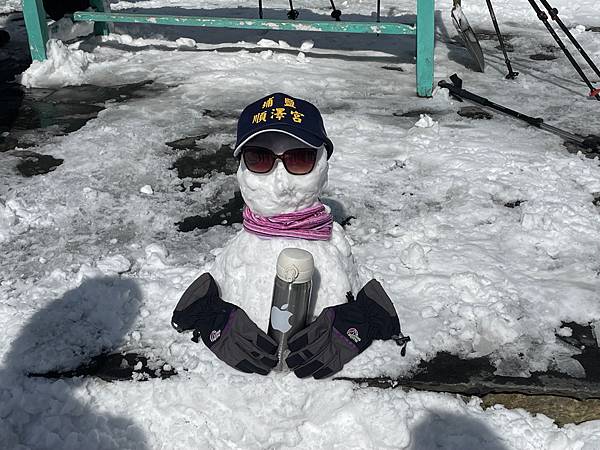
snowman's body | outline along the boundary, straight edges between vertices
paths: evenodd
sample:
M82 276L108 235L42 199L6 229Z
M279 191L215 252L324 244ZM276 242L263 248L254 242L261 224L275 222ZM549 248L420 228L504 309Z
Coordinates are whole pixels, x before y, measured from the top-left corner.
M210 272L218 283L223 299L236 304L243 308L261 329L267 330L271 306L271 297L276 269L276 263L280 252L287 247L301 248L310 252L314 259L315 269L311 302L313 306L311 313L316 316L325 307L345 302L347 291L357 292L358 278L350 246L340 225L335 223L331 239L327 241L315 241L279 238L267 239L255 235L243 230L236 235L218 255Z
M334 222L331 238L327 240L309 240L277 237L267 238L256 235L243 229L219 252L209 271L218 283L222 299L242 307L261 329L267 330L270 315L271 301L277 259L283 248L294 247L309 251L314 258L315 268L309 321L325 307L346 302L346 292L357 292L360 284L350 245L341 226ZM305 175L292 175L286 171L281 161L277 161L270 173L258 174L248 171L242 159L237 175L243 197L246 204L254 213L266 217L305 209L318 203L318 198L327 182L328 164L325 151L322 147L318 152L317 161L313 170ZM283 147L293 145L294 138L276 133L266 133L255 137L253 141L272 143L273 135L279 140L285 141Z

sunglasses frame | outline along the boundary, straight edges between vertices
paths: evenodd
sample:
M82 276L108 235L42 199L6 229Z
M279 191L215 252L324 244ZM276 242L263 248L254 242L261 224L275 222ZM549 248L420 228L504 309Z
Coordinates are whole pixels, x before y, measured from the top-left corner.
M240 160L243 158L245 166L250 172L258 174L266 174L272 171L275 165L277 160L281 160L283 164L285 169L288 173L292 175L296 175L300 176L309 174L313 171L316 165L317 161L317 153L319 149L314 148L310 147L301 147L289 149L285 151L279 155L274 152L270 149L265 147L251 145L247 148L254 148L266 151L273 155L273 159L270 167L268 171L262 172L258 172L250 168L247 163L245 158L246 152L246 147L242 147L240 154L238 157ZM290 171L287 165L286 161L284 157L286 153L297 150L312 151L314 152L315 156L311 169L309 171L302 173L294 173Z

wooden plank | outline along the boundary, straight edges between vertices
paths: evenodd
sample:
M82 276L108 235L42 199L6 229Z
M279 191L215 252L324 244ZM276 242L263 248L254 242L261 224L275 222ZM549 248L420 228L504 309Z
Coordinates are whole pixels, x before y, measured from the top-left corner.
M47 59L46 49L46 45L48 41L48 28L46 20L46 13L43 7L42 0L22 0L22 7L28 38L31 56L33 60L42 61Z
M431 97L433 88L434 64L434 0L417 0L417 45L416 72L417 94L422 97Z
M152 24L220 28L294 31L329 32L360 33L400 35L416 35L416 26L406 24L394 23L361 22L309 21L285 21L265 19L244 19L186 16L158 15L150 15L119 13L85 12L81 11L74 14L74 21L84 21Z

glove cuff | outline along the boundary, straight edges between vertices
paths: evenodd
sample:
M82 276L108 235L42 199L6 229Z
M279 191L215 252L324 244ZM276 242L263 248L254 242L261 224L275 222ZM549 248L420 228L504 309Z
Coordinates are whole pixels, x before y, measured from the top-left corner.
M357 301L364 310L369 322L371 338L374 339L387 340L395 336L401 335L401 330L399 320L394 306L391 300L381 285L377 280L372 279L361 289L357 295Z
M204 273L191 284L186 290L179 301L173 313L171 323L174 328L179 332L200 328L197 324L208 320L226 311L227 315L233 305L227 304L220 299L218 287L212 276L208 273Z

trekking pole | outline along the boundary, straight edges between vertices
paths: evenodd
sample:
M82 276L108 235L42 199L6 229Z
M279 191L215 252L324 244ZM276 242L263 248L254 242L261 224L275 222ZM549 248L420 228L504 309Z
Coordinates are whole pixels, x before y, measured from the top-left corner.
M460 101L465 99L500 112L526 122L530 125L560 136L566 140L573 142L586 149L590 149L590 152L600 152L600 136L592 135L584 137L550 125L546 124L542 118L529 116L498 104L476 94L462 88L462 81L456 73L450 77L451 83L441 80L438 84L440 87L448 89L452 95Z
M590 66L595 73L600 77L600 71L569 30L562 21L558 15L558 10L550 5L547 0L540 0L543 5L548 11L552 20L556 22L575 47Z
M263 9L262 0L259 0L259 18L262 19L263 19Z
M581 78L586 84L589 87L590 91L589 95L594 97L600 102L600 92L592 84L580 67L555 31L550 24L548 20L548 15L538 7L534 0L528 0L531 6L532 6L538 17L544 24L561 49Z
M334 3L334 0L330 0L331 5L332 9L331 16L333 18L337 21L340 21L341 14L341 10L337 9Z
M492 5L491 0L486 0L487 4L494 27L502 50L507 68L509 72L505 78L508 79L515 79L519 73L513 71L510 60L507 53L502 35L500 31L498 23Z
M299 12L298 11L294 9L292 0L289 0L290 9L287 14L287 17L291 20L295 20L298 18L299 14Z

